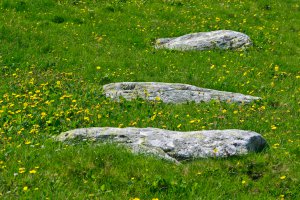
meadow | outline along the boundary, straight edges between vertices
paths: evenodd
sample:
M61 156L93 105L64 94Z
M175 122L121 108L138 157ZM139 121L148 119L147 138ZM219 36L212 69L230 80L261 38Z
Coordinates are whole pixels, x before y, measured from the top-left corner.
M0 199L129 199L133 200L216 199L300 199L300 151L299 147L300 125L300 2L296 0L200 0L33 0L0 0ZM267 140L269 147L262 152L241 157L200 159L183 161L181 165L144 155L135 155L125 148L111 144L104 144L96 142L81 142L70 144L55 142L52 137L64 131L84 127L152 127L183 131L222 129L239 129L257 131ZM198 104L190 103L175 105L141 100L113 102L103 96L102 85L121 81L147 81L184 83L207 88L260 96L263 100L247 104L229 104L216 101ZM153 48L156 38L173 37L195 32L204 32L222 29L238 31L247 34L253 41L253 47L242 51L223 51L219 50L182 52Z

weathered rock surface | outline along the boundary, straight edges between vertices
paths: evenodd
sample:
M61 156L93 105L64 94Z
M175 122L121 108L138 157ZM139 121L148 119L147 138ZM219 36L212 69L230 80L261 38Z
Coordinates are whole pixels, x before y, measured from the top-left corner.
M217 100L229 102L242 103L249 103L254 100L258 100L261 98L248 95L244 95L239 93L235 93L202 88L186 84L174 83L147 82L146 82L122 82L118 83L113 83L102 86L107 97L109 97L114 100L118 100L121 96L127 100L133 100L131 99L141 98L152 101L157 100L161 100L166 103L184 103L193 101L197 103L202 102L207 102L213 100Z
M182 160L198 158L217 157L224 157L247 154L249 152L260 152L267 144L263 137L256 132L232 129L228 130L216 130L198 131L184 132L172 131L155 128L135 128L133 127L123 128L101 127L95 128L84 128L72 130L62 133L56 137L56 140L61 141L66 141L76 139L108 141L122 144L129 147L135 152L140 153L153 154L162 158L176 162Z
M225 50L230 49L234 50L237 49L243 49L247 47L253 45L248 35L238 32L229 30L217 30L219 31L206 32L202 32L189 34L178 37L172 38L161 38L156 40L156 48L164 48L178 50L202 50L221 49Z

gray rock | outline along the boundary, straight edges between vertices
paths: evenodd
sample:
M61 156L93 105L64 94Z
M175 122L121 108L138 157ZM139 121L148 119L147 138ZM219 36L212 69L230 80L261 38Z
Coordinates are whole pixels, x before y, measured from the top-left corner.
M172 38L161 38L156 40L155 48L164 48L178 50L202 50L221 49L225 50L230 49L234 50L237 49L243 49L247 47L253 45L248 35L238 32L229 30L217 30L219 31L206 32L202 32L189 34L178 37Z
M148 82L121 82L119 83L113 83L105 85L103 87L106 97L109 97L114 100L118 100L121 96L127 100L133 100L131 99L141 98L152 101L157 100L161 100L166 103L184 103L193 101L197 103L202 102L207 102L212 100L216 100L229 102L242 103L249 103L254 100L258 100L261 98L248 95L245 95L238 93L227 92L197 87L192 85L176 83L170 83Z
M108 141L125 145L134 151L132 152L141 153L152 154L165 159L177 162L182 160L198 158L219 157L223 157L243 155L252 152L258 152L264 149L267 144L263 137L256 132L232 129L228 130L217 130L197 131L183 132L173 131L155 128L137 128L131 127L123 128L101 127L95 127L93 128L84 128L72 130L62 133L56 137L56 140L61 141L65 141L77 139Z

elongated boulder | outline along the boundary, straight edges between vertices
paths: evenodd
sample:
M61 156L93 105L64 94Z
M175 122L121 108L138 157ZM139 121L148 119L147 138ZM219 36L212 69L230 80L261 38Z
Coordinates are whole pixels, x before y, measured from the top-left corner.
M156 40L156 48L164 48L176 50L203 50L220 49L224 50L231 49L233 50L238 49L244 49L252 45L252 43L249 36L239 32L228 30L217 30L219 31L205 32L193 33L173 38L161 38Z
M183 132L173 131L155 128L138 128L130 127L124 128L102 127L96 127L92 128L84 128L72 130L62 133L56 137L56 140L61 141L65 141L77 139L84 139L106 141L113 142L127 146L135 152L140 153L153 154L159 157L177 162L181 160L198 158L219 157L223 157L243 155L252 152L258 152L264 149L267 144L263 137L259 134L255 132L249 131L232 129L226 130L215 130L199 131Z
M113 83L105 85L103 87L106 97L109 97L114 100L118 100L121 96L127 100L133 100L131 99L141 98L152 101L157 100L161 100L166 103L176 103L174 104L190 102L194 101L195 103L206 102L213 100L216 100L229 102L242 103L249 103L254 100L258 100L261 98L248 95L244 95L239 93L235 93L202 88L186 84L174 83L147 82L121 82L119 83Z

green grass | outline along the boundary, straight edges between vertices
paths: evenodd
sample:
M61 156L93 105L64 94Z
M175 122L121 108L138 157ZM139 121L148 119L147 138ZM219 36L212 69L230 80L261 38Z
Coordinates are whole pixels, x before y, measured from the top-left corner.
M85 1L70 0L1 0L0 5L0 194L0 199L154 199L300 199L299 185L300 83L300 3L296 0L254 1L230 0L226 1L194 0L92 0ZM82 143L71 145L54 142L51 137L69 129L92 126L141 127L153 127L184 131L210 129L237 129L252 130L262 134L270 146L262 153L224 159L202 159L187 161L180 165L142 155L133 155L127 150L112 144ZM264 100L247 105L229 104L214 102L197 104L169 105L138 100L130 102L112 102L105 98L102 91L102 84L122 81L155 81L184 83L204 87L260 96ZM154 50L153 45L156 38L178 36L192 32L211 31L221 29L235 30L245 33L253 40L253 47L245 51L221 51L185 52L162 50Z

